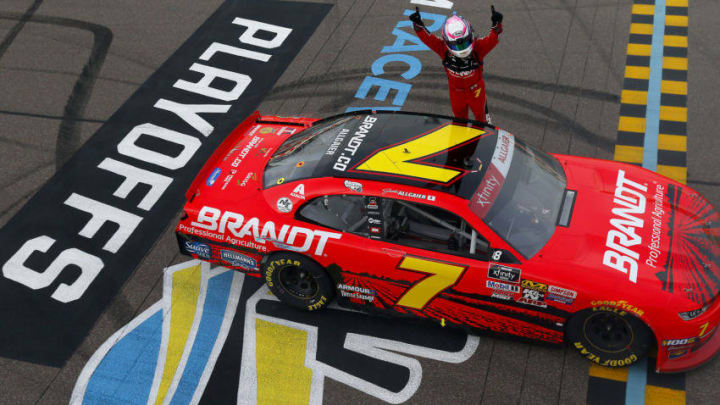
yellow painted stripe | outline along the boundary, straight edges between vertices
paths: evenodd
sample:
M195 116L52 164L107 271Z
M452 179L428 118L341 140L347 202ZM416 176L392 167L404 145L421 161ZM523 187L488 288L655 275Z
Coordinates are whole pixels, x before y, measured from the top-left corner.
M621 97L621 103L625 104L629 104L646 105L647 99L647 91L622 90Z
M257 395L257 404L262 405L286 404L291 405L307 405L310 400L310 393L312 374L312 370L305 367L305 363L307 340L307 331L296 329L266 321L257 318L256 323L256 345Z
M641 34L652 35L653 31L653 25L651 24L633 23L631 23L630 29L630 33L633 34Z
M683 122L687 122L687 107L676 107L666 106L660 105L660 120L671 121Z
M688 7L688 0L666 0L665 4L666 6L675 7Z
M664 38L664 46L677 47L686 47L688 46L688 42L687 36L669 35L665 35Z
M688 25L688 16L684 16L666 15L665 20L665 25L668 26L672 26L687 27Z
M178 271L173 274L172 284L170 332L163 373L155 403L157 405L162 404L175 374L183 353L195 314L201 279L201 266L199 265Z
M661 80L661 93L670 94L687 95L687 82L679 81Z
M630 117L620 116L619 121L618 130L623 131L630 132L643 133L644 135L645 129L645 118Z
M643 44L639 44L629 43L627 47L627 55L644 56L651 56L651 45Z
M687 137L682 135L659 134L658 139L658 149L674 151L687 152Z
M645 394L645 405L686 405L685 396L685 391L650 385L647 384Z
M650 67L630 66L626 66L625 75L626 78L641 79L649 79Z
M597 377L616 381L627 382L628 371L628 367L616 368L604 367L591 363L589 371L589 375L593 377Z
M622 145L616 145L615 147L614 160L619 161L631 163L642 163L643 159L643 149L642 147Z
M681 183L686 184L687 180L687 167L674 166L658 165L657 168L657 173L675 180Z
M688 58L680 57L663 57L663 69L687 70L688 70Z
M633 3L632 12L633 14L652 15L654 15L654 5L634 4Z

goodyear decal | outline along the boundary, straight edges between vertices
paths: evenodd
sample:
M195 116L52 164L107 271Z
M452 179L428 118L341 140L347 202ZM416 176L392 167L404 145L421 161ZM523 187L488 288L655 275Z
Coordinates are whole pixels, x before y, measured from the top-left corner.
M413 324L398 328L397 322L342 309L334 305L320 313L301 313L279 302L261 282L221 267L211 268L209 264L194 260L168 268L165 272L162 299L108 339L91 358L80 375L71 399L71 404L98 404L102 403L145 404L233 403L246 404L322 404L325 382L328 378L381 400L392 403L406 402L418 391L422 378L422 366L418 358L450 363L461 363L471 358L480 340L457 330L435 329Z

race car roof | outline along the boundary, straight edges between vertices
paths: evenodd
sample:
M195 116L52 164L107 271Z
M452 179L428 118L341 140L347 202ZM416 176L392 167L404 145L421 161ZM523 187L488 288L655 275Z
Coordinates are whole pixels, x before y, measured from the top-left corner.
M495 149L498 137L495 128L472 121L459 121L449 117L412 113L390 112L357 112L333 117L316 122L312 127L287 139L274 154L265 170L263 183L265 188L286 182L309 178L330 177L373 180L414 186L447 192L468 199L472 196L479 184Z

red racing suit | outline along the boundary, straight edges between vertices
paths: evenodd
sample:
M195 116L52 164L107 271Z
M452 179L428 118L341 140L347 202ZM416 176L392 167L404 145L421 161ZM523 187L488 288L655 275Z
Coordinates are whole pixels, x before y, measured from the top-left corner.
M498 32L502 32L501 24L492 29L488 35L474 40L472 53L466 58L459 58L453 55L447 48L443 40L427 32L426 28L413 24L416 33L423 43L440 56L448 78L450 100L453 113L456 118L468 119L468 106L472 111L477 121L485 122L485 108L486 102L485 85L482 74L483 70L483 58L499 43Z

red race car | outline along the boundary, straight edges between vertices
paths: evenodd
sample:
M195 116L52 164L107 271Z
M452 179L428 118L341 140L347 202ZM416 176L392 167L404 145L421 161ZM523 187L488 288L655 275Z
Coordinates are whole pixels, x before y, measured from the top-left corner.
M287 304L310 311L322 309L335 299L339 305L361 310L429 320L437 323L555 343L567 341L591 361L610 367L632 364L657 345L657 370L670 373L695 367L711 358L720 349L720 333L716 333L720 315L720 216L706 199L686 186L636 166L609 161L543 153L503 130L441 116L394 112L355 112L320 120L252 115L232 132L200 172L187 193L187 202L176 230L182 253L263 278L273 293Z

